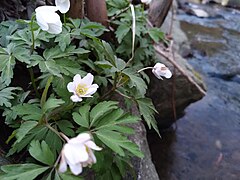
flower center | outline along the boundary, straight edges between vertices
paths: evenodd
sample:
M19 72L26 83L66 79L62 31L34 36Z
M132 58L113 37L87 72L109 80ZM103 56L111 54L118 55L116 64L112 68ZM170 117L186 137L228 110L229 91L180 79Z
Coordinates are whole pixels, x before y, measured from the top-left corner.
M78 96L85 95L88 89L85 84L79 84L76 89L76 92Z

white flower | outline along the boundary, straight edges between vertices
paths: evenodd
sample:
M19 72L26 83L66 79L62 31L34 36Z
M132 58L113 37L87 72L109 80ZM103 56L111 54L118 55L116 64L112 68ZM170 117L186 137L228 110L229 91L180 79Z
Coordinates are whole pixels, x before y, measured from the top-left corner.
M58 34L62 32L62 23L60 19L60 16L55 12L58 10L57 7L53 6L41 6L35 9L36 14L36 18L37 22L41 29L48 32L52 34Z
M55 4L58 9L61 13L65 13L68 12L69 8L70 10L70 0L55 0Z
M68 91L73 93L75 95L73 95L69 98L74 102L78 102L82 101L82 97L92 97L91 95L95 93L97 91L98 85L96 84L92 84L93 82L94 76L90 73L89 72L86 76L81 79L81 76L78 74L74 76L73 81L73 82L68 83L67 87Z
M91 138L90 134L86 133L81 133L83 134L80 134L76 137L69 140L68 141L64 146L61 152L61 159L59 168L59 172L63 172L67 171L67 165L69 165L71 171L74 175L78 175L82 172L82 168L87 166L89 165L90 166L94 163L96 163L96 158L93 152L93 150L95 150L99 151L103 148L98 147L91 139Z
M152 0L141 0L142 3L146 4L150 4Z
M152 71L155 76L159 79L162 79L162 76L166 78L171 78L172 74L171 72L164 64L160 63L155 63L157 64L153 67Z

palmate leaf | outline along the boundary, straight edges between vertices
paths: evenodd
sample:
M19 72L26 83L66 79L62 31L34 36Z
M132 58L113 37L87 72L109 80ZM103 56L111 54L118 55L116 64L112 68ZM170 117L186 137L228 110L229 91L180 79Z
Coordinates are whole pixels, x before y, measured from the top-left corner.
M38 121L42 116L42 111L39 106L39 104L35 104L23 103L24 104L20 104L16 106L14 106L13 105L12 110L17 113L18 116L22 117L23 120L34 120Z
M73 115L73 118L76 123L81 126L84 127L88 128L89 126L90 121L89 123L89 121L90 117L89 119L90 109L91 107L88 105L84 105L85 106L81 106L79 109L79 113L74 112L72 115Z
M128 25L126 24L122 24L119 26L118 27L115 33L119 44L120 43L121 43L123 39L127 34L130 30L132 28Z
M142 99L137 99L138 107L139 110L141 115L142 115L147 124L150 130L152 126L154 129L158 134L160 137L159 129L158 131L157 123L155 119L154 114L158 112L157 111L154 106L151 99L147 98L140 98Z
M104 144L110 148L115 152L121 156L125 156L124 150L123 149L127 150L136 156L140 158L144 157L143 156L142 151L141 153L137 145L133 143L124 136L121 133L109 130L100 130L95 132L97 136Z
M51 97L44 103L42 110L42 114L46 114L45 113L50 111L56 108L65 103L66 102L61 99L58 99Z
M106 114L111 111L118 108L117 103L118 105L118 102L110 101L105 101L100 103L99 103L91 110L90 115L91 122L90 123L90 127L92 127L97 121L98 120Z
M38 165L30 163L28 164L21 164L9 165L1 166L1 169L5 174L0 175L0 179L3 180L32 180L36 178L39 175L46 171L50 167L45 167Z
M50 166L54 164L55 158L55 157L48 145L47 145L45 141L43 141L40 143L41 142L37 140L33 140L30 145L29 151L30 155L36 159L37 160L45 164Z
M147 86L144 80L143 79L132 72L132 69L128 68L129 69L126 69L122 72L127 76L128 76L130 80L129 85L130 88L135 87L139 92L142 96L144 96L146 92Z
M20 90L21 88L14 87L10 87L2 88L0 87L0 106L12 107L11 100L15 98L14 97L16 94L12 91L16 90ZM0 86L1 86L1 82L0 81Z
M16 142L21 142L21 141L27 134L30 130L37 126L38 122L36 121L27 121L22 124L21 125L16 131L16 138L17 138Z
M1 77L1 81L8 86L11 82L11 80L13 77L13 69L16 63L15 58L11 53L13 48L13 44L10 44L6 47L8 48L1 48L0 46L0 67Z

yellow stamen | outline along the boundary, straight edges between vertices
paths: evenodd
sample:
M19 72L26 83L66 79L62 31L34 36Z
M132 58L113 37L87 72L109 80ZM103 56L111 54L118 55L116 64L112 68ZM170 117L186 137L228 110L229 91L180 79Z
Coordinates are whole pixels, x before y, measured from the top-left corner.
M85 84L79 84L76 89L76 92L78 96L85 95L88 89Z

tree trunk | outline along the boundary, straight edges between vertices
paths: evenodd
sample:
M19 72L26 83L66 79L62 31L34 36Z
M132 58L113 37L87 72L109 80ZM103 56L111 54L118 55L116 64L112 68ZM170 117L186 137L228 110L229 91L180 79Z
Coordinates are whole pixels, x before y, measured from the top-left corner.
M108 22L107 9L105 0L86 0L86 12L87 16L91 21L98 22L102 24L107 27L108 27Z

